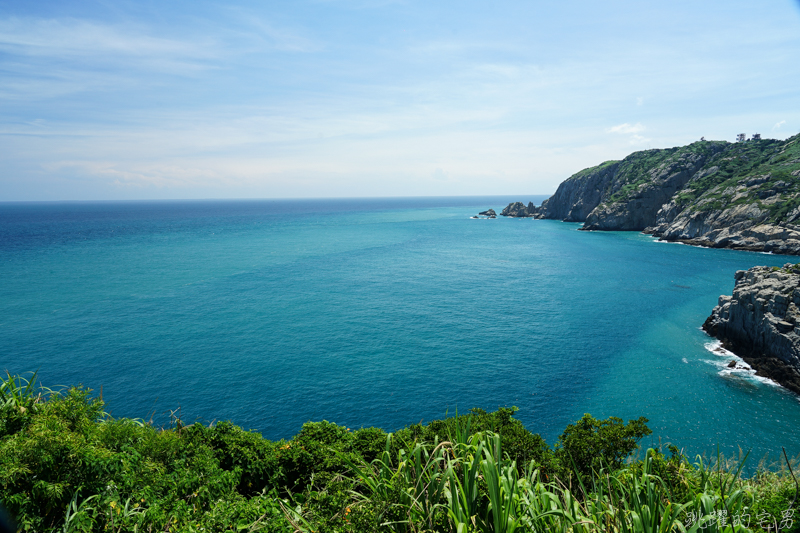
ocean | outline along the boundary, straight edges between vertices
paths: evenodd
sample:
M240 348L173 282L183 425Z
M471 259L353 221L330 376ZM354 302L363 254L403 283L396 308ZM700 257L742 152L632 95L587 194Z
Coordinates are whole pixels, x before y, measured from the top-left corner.
M172 413L186 423L228 420L272 439L291 438L306 421L328 420L352 428L375 426L389 430L478 408L519 407L516 417L552 445L565 427L587 413L597 417L648 418L653 435L642 440L644 446L672 443L690 454L738 455L740 448L757 457L800 454L800 400L783 389L747 373L730 373L724 366L732 356L714 354L715 343L699 328L722 294L731 294L735 271L757 265L782 265L797 258L663 243L636 232L581 232L580 224L528 219L471 219L477 212L493 207L498 213L510 200L540 203L544 196L504 197L0 204L0 369L16 374L37 371L41 383L51 388L81 384L103 394L107 411L114 417L137 417L168 425Z

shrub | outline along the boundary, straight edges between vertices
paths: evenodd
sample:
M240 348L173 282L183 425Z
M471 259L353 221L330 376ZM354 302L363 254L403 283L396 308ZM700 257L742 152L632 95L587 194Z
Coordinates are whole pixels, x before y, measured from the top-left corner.
M637 447L638 441L653 432L646 426L647 420L644 416L624 424L622 418L610 417L605 420L598 420L586 413L579 421L568 426L559 438L555 448L555 455L561 475L566 478L573 471L582 476L591 477L593 471L597 472L602 468L608 470L617 470L622 466L623 462Z
M541 437L528 431L513 416L517 408L502 408L490 413L476 408L465 415L409 426L391 436L376 427L353 431L329 422L307 423L291 441L270 442L227 421L208 427L197 424L160 430L139 420L113 419L103 412L103 403L81 387L45 396L22 380L8 376L0 416L0 482L0 498L18 520L19 530L53 533L57 531L263 531L270 533L317 531L356 533L379 531L517 531L676 531L684 516L707 522L724 511L730 516L748 511L757 525L757 516L779 521L794 502L797 486L789 474L760 471L756 477L745 481L718 462L715 468L691 465L673 446L669 458L657 450L648 450L643 461L622 464L643 436L650 434L645 417L623 423L618 417L600 421L587 415L567 427L552 452ZM578 473L581 483L571 483L564 477Z

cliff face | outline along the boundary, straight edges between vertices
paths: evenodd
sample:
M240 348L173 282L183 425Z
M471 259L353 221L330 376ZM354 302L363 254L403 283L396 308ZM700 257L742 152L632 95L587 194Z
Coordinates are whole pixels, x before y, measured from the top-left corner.
M609 161L598 166L581 171L560 184L555 194L550 198L544 201L536 213L537 218L545 218L576 222L583 222L589 214L599 205L603 198L603 194L609 187L619 166L620 161Z
M583 222L585 230L630 230L645 231L663 239L707 246L732 248L800 255L800 134L784 141L766 139L732 144L719 141L700 141L684 147L636 152L621 161L611 161L579 172L562 183L554 195L532 211L535 217Z
M655 222L657 213L663 204L667 202L694 177L707 161L722 149L722 145L718 143L696 143L683 149L663 150L651 150L634 154L624 160L615 176L615 182L607 198L586 217L584 229L591 230L636 230L641 231Z
M710 246L800 255L800 227L794 224L800 219L800 143L795 135L771 154L752 150L739 150L738 160L763 160L754 171L746 175L735 175L723 180L731 171L716 165L705 170L688 184L686 188L661 207L656 216L655 225L646 231L667 240ZM735 153L719 161L724 165L736 160Z
M758 375L768 377L800 395L800 336L795 328L800 328L800 266L788 264L781 269L768 267L754 267L746 271L738 271L735 275L736 282L732 296L721 295L719 302L703 325L706 332L722 341L724 346L741 357L756 370Z

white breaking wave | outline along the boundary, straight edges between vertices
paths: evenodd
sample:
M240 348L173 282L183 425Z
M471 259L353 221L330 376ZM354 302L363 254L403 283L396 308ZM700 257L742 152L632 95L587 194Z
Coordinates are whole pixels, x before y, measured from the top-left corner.
M766 384L782 388L780 384L770 379L756 375L756 371L751 366L738 356L723 347L721 341L716 340L704 344L705 349L712 353L720 359L716 360L707 360L706 362L719 368L718 374L724 377L736 377ZM730 369L729 365L731 361L735 361L735 367Z

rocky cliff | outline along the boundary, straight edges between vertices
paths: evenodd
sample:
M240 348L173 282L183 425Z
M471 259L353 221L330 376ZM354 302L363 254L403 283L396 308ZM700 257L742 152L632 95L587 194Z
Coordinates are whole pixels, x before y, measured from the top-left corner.
M800 328L800 265L786 264L783 268L771 267L754 267L746 271L738 271L735 275L736 284L732 296L723 295L702 327L706 332L722 341L724 347L740 356L762 376L770 378L796 393L800 394L800 336L795 328Z
M784 141L769 139L732 143L721 141L701 141L682 147L635 152L621 161L610 161L577 173L562 183L554 195L537 208L525 207L525 216L583 222L585 230L629 230L644 231L666 240L709 246L800 255L800 134Z
M535 216L537 208L536 208L531 201L527 206L521 202L515 202L510 204L501 211L501 216L514 217L531 217Z
M547 218L573 222L584 222L589 214L601 203L604 193L609 189L620 164L620 161L608 161L598 166L583 170L572 176L560 185L554 195L543 202L535 214L539 218Z
M586 216L584 230L642 230L654 223L657 213L663 204L670 201L676 192L684 188L691 178L696 176L706 163L724 147L721 143L701 142L682 149L672 150L650 150L633 154L621 162L608 196Z

